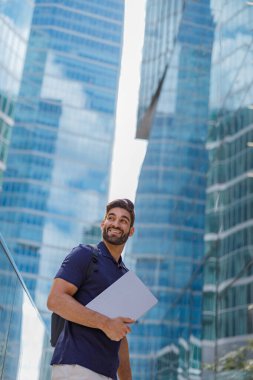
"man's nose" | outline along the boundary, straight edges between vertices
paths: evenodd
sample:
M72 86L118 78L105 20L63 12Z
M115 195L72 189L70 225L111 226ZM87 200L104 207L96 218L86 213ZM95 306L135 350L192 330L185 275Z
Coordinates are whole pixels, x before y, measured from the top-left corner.
M112 224L113 226L118 228L119 226L119 220L117 219L115 219Z

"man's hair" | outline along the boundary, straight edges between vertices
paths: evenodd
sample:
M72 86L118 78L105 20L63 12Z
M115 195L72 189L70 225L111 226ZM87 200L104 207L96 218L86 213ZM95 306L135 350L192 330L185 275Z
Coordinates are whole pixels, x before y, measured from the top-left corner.
M130 226L131 224L131 228L134 224L135 218L134 206L133 202L128 199L117 199L108 203L106 207L106 216L110 210L117 207L122 208L126 210L130 213L131 221Z

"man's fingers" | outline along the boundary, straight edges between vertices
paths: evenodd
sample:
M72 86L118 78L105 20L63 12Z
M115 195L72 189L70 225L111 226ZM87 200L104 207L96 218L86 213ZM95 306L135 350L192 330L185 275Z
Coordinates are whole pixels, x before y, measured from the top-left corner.
M108 328L104 331L108 337L112 340L118 341L124 338L131 330L129 324L136 323L134 322L136 321L131 318L125 317L117 317L117 318L109 320L108 327L107 325Z
M130 324L135 323L135 320L132 319L127 317L120 317L124 323Z

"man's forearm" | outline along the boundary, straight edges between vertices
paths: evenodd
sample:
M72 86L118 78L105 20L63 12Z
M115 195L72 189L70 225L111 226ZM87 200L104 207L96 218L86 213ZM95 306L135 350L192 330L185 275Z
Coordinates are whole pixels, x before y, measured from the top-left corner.
M121 341L119 353L119 358L120 362L118 370L118 375L120 380L132 380L132 375L130 363L129 353L128 342L126 337L121 340Z
M117 341L121 340L130 330L128 324L135 322L131 319L122 317L114 318L110 318L104 315L90 309L84 306L74 299L72 295L65 293L56 293L52 292L49 296L48 301L48 308L52 311L63 317L65 319L71 321L87 327L100 329L106 334L108 338L112 340Z
M88 327L95 328L103 329L104 325L108 319L108 317L94 311L83 306L70 295L66 294L59 294L55 295L49 299L48 304L49 309L54 312L61 316L65 319Z

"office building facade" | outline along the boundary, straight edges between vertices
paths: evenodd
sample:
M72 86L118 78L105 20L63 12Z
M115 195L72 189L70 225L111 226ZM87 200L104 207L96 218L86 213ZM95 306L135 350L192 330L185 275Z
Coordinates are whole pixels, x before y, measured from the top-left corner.
M201 339L201 319L202 279L192 283L192 275L200 264L204 250L206 180L208 161L206 147L211 58L214 26L209 1L151 1L147 2L146 23L138 117L137 137L148 139L147 151L140 174L136 198L136 232L132 239L131 247L127 253L128 262L159 299L158 305L145 315L129 337L134 380L165 379L177 379L177 369L181 366L181 376L186 375L181 363L190 349L194 350L198 346ZM199 376L199 364L192 369L192 374ZM182 298L182 291L189 283L193 284ZM164 361L170 363L171 368L164 369Z
M202 347L203 379L249 379L253 378L252 357L253 321L252 316L253 262L252 258L253 220L253 149L253 74L252 70L253 54L252 24L253 20L253 3L240 1L216 2L213 11L215 22L215 35L212 60L210 100L209 105L209 130L207 144L209 159L207 190L205 249L206 264L204 274L203 303L203 336Z
M2 185L2 180L3 174L6 168L6 163L12 128L14 123L15 103L19 92L28 40L33 10L33 0L24 0L22 3L16 0L10 0L1 2L0 7L0 90L0 190Z
M148 2L141 85L138 116L137 137L149 139L148 146L140 177L136 200L136 212L137 216L136 233L128 253L129 262L160 300L158 306L142 319L130 338L134 379L178 380L251 379L253 375L252 360L252 303L252 199L253 129L252 32L253 3L248 1L226 1L216 1Z
M46 299L52 279L62 260L74 245L79 244L92 228L103 216L104 207L107 201L115 124L115 113L122 45L124 2L120 0L101 1L57 0L44 1L35 0L30 36L20 90L16 107L15 119L0 203L0 215L1 231L12 253L27 286L44 318L48 320L46 308Z

